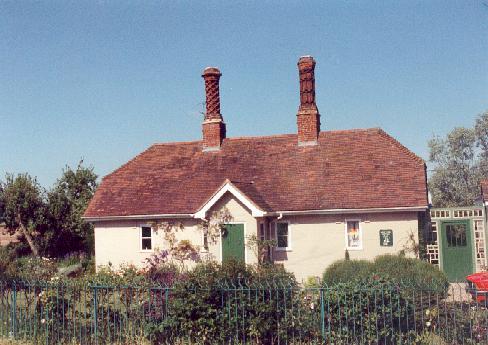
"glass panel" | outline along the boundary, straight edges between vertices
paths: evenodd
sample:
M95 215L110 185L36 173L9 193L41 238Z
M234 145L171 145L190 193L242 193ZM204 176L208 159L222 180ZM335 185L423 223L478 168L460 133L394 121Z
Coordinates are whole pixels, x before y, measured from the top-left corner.
M360 240L360 236L359 221L348 221L347 224L347 246L350 248L359 248L361 245Z
M450 224L446 225L446 233L448 245L448 247L463 247L467 246L466 231L466 225L464 224Z
M142 227L142 237L151 237L151 228L149 227Z
M208 236L206 232L204 232L203 235L203 246L204 250L208 250L209 249L208 242Z
M277 223L277 246L281 248L285 248L288 247L288 224L286 223Z
M142 250L151 250L152 248L151 243L151 239L149 238L143 238L142 241Z
M265 227L264 229L265 224L264 223L260 223L259 228L259 236L261 241L264 241L265 239Z

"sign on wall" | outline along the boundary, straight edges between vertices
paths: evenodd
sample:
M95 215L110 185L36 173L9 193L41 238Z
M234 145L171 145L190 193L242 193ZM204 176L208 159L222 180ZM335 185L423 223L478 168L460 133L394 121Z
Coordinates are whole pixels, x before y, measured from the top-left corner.
M380 246L393 246L393 231L390 229L383 229L379 231L380 239Z

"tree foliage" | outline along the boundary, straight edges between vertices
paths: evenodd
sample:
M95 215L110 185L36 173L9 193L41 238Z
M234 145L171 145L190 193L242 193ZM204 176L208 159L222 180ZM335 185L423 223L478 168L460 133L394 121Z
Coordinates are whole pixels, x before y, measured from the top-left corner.
M53 256L79 250L91 253L93 250L93 244L94 238L92 225L82 220L82 216L97 187L97 177L92 168L84 167L81 160L75 170L68 166L64 170L60 179L58 179L54 186L47 194L48 216L51 231L43 238L50 243L45 245L49 250L49 254Z
M464 128L462 127L454 128L445 138L435 137L429 141L430 156L429 159L434 166L433 173L429 180L429 189L432 194L432 199L434 207L442 207L465 206L473 205L479 197L480 193L480 183L482 179L488 177L488 111L479 115L473 128Z
M20 174L16 176L7 173L6 182L2 185L0 197L0 204L2 204L2 217L8 231L11 235L16 232L20 232L27 242L32 252L35 256L39 256L39 247L35 240L35 238L41 231L45 222L45 205L44 198L45 192L39 184L36 179L27 174Z
M81 160L76 169L67 166L51 190L47 191L42 188L35 178L27 174L7 174L4 182L0 184L0 221L4 222L8 231L12 234L18 232L22 235L21 240L26 241L33 255L61 256L72 251L80 251L91 252L93 248L93 225L84 222L81 218L96 188L96 176L92 168L84 167Z

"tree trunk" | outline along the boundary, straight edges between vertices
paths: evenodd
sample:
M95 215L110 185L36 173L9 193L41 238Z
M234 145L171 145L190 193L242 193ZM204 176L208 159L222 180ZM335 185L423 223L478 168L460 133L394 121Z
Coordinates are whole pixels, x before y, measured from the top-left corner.
M39 257L39 252L37 247L35 244L31 235L27 230L25 226L21 223L19 223L20 225L20 229L22 233L26 239L32 252L35 257Z

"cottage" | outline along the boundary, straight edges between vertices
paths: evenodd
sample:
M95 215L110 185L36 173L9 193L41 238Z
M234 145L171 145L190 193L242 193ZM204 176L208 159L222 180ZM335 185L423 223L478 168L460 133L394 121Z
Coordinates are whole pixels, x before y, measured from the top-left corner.
M203 139L196 141L155 144L104 178L83 217L95 225L96 265L130 263L140 265L154 251L165 247L163 235L150 227L153 221L180 221L184 228L177 236L199 246L202 254L220 261L233 257L250 264L258 261L256 253L249 248L249 238L253 235L263 239L273 239L276 245L269 253L270 258L295 274L298 279L320 275L329 264L344 257L346 249L351 258L371 259L380 254L400 252L418 240L419 229L428 208L425 162L379 128L321 131L320 115L315 100L315 61L311 56L299 58L300 104L296 115L297 133L256 137L226 137L226 124L221 113L219 90L220 71L212 66L203 71L206 96L206 110L202 127ZM207 246L199 223L213 212L227 209L232 218L222 236ZM291 116L283 117L283 121L293 121Z

